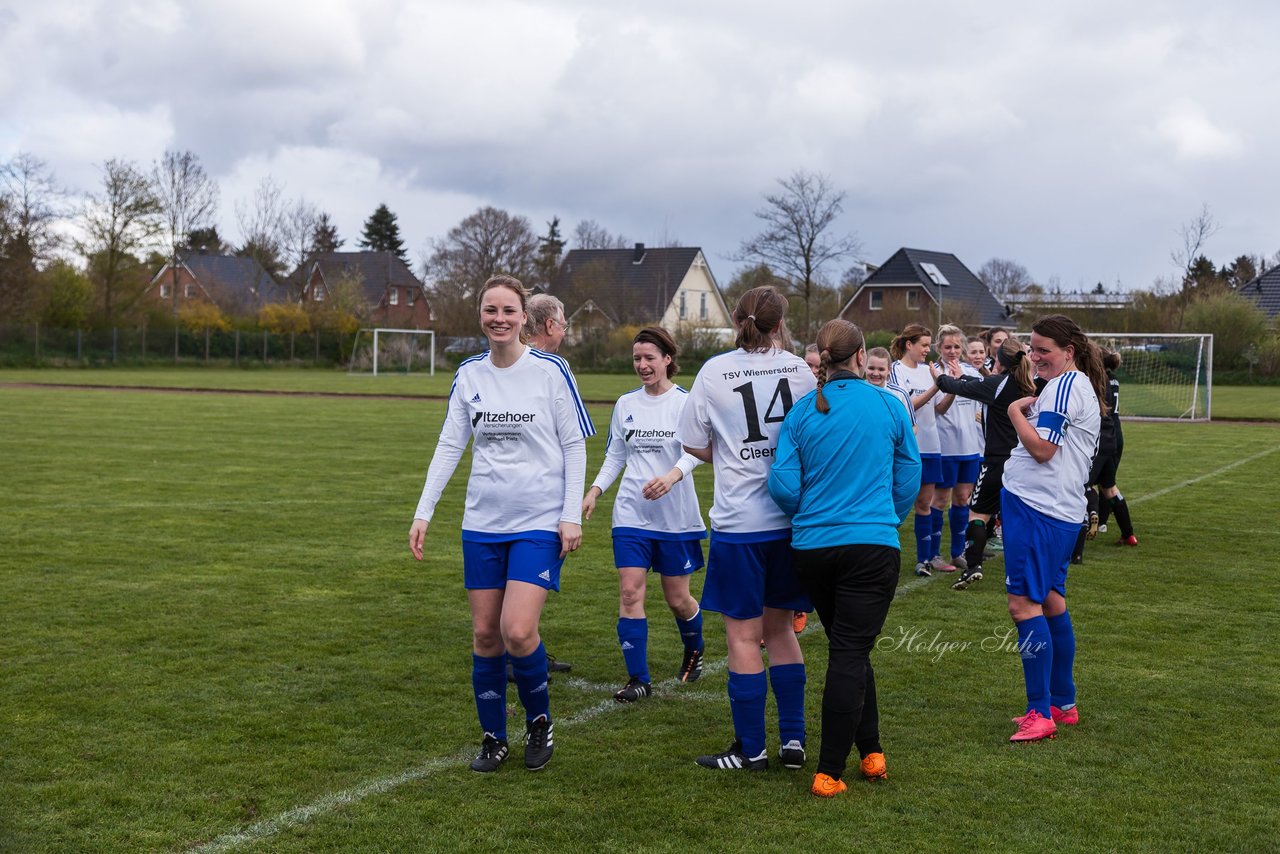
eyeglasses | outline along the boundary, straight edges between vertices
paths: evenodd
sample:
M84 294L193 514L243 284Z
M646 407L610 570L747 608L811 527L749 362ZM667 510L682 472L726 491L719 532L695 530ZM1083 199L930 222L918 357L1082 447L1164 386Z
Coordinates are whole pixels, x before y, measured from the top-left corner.
M570 322L556 319L553 319L553 322L557 323L561 327L563 331L567 333L570 328Z

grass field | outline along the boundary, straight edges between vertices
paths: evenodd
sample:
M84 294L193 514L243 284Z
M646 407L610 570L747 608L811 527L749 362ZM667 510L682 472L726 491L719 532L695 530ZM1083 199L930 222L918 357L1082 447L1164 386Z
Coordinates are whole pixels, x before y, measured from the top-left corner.
M708 618L708 674L679 690L666 681L652 700L625 708L608 699L622 680L606 497L542 622L549 649L575 668L551 684L557 754L546 772L529 775L516 758L495 775L474 775L464 767L479 741L469 681L469 627L457 536L464 477L456 475L429 534L429 561L409 558L405 535L443 412L436 401L0 388L0 476L7 498L0 520L0 597L5 610L0 698L0 851L833 850L1275 850L1280 752L1268 717L1280 703L1280 668L1270 648L1280 636L1280 592L1270 560L1280 518L1280 427L1266 424L1128 424L1122 479L1142 545L1122 552L1101 535L1070 581L1082 723L1052 742L1011 748L1009 716L1023 710L1017 654L996 648L1008 624L998 569L964 594L905 575L875 660L890 783L853 785L845 798L820 803L809 794L826 646L818 630L801 637L809 663L810 763L805 771L745 776L702 771L691 760L730 741L722 629ZM679 641L656 589L649 591L654 676L675 672ZM235 376L298 390L313 373L262 371ZM589 443L591 474L603 455L600 437ZM696 477L708 508L711 479L703 468ZM609 407L595 406L592 418L603 429Z

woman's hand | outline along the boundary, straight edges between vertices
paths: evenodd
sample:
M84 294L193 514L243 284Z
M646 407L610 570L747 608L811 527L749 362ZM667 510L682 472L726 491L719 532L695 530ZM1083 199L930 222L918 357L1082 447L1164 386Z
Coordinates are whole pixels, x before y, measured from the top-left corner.
M411 552L415 559L419 561L423 561L423 545L429 522L425 520L419 519L415 519L412 524L409 534L409 544Z
M1019 399L1011 403L1008 408L1008 413L1011 419L1014 417L1014 413L1016 412L1025 418L1029 417L1030 411L1038 399L1034 396L1028 396Z
M601 493L600 489L593 485L588 490L582 502L581 507L582 515L585 520L590 520L596 507L597 500Z
M580 524L563 521L559 523L559 533L562 547L560 555L561 559L565 558L567 554L578 549L581 545L582 533L582 528Z
M670 493L675 484L683 479L683 472L678 468L673 468L665 475L657 477L646 483L642 490L643 497L648 500L657 500Z

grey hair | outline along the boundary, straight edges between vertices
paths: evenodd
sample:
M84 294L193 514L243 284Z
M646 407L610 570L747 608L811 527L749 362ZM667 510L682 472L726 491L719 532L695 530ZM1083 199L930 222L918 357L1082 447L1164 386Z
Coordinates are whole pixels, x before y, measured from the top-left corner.
M527 314L526 335L531 338L545 334L546 322L563 314L564 306L561 300L548 294L536 294L528 300Z

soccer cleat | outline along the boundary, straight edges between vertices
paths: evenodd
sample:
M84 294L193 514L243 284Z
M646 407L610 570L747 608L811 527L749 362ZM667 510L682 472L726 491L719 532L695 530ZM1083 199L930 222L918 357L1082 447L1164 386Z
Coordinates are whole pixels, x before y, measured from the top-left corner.
M807 620L808 616L806 612L802 611L795 611L793 617L793 631L796 635L802 633L807 625Z
M952 589L957 590L964 590L973 584L983 579L982 567L980 565L964 571L960 576L952 585Z
M928 577L932 575L928 564L922 562L916 564L915 571L915 575L922 577Z
M847 791L847 784L842 780L836 779L824 773L817 773L814 778L811 788L811 793L817 797L828 798L834 797Z
M968 567L967 561L963 554L951 557L951 563L956 570L966 570Z
M877 781L887 781L888 778L886 761L883 753L872 753L862 759L860 765L861 772L866 780Z
M1089 511L1088 522L1085 536L1087 540L1093 540L1099 531L1100 527L1100 521L1097 511Z
M528 770L535 771L543 769L551 759L553 752L553 724L544 713L526 724L527 730L525 738L525 765Z
M790 769L797 769L802 768L806 757L804 746L797 740L793 739L780 747L778 753L779 758L783 766Z
M1126 537L1123 536L1117 541L1117 545L1122 546L1138 546L1138 540L1135 535L1132 534Z
M632 676L626 685L614 694L614 699L620 703L631 703L651 695L651 684L636 677Z
M470 770L480 773L489 773L497 771L502 762L507 758L509 750L507 741L498 739L490 733L485 732L479 755L470 764Z
M1021 718L1018 722L1018 730L1009 738L1010 742L1017 743L1036 741L1055 738L1057 728L1053 720L1043 717L1038 711L1033 709Z
M1079 718L1078 707L1074 706L1068 710L1064 710L1056 706L1051 706L1051 719L1056 724L1061 724L1069 726L1074 726L1078 724ZM1025 715L1012 718L1012 722L1020 724L1028 715Z
M677 675L678 682L684 683L696 681L701 676L703 665L703 648L692 650L686 649L682 663Z
M930 559L929 565L933 570L945 573L955 572L957 567L948 563L938 555Z
M547 656L548 673L563 672L570 672L572 665L569 663L560 661L554 656L548 653Z
M736 740L724 753L700 756L695 759L696 764L702 767L711 769L728 770L766 771L768 765L767 752L762 752L758 757L750 758L742 754L742 748L740 740Z

